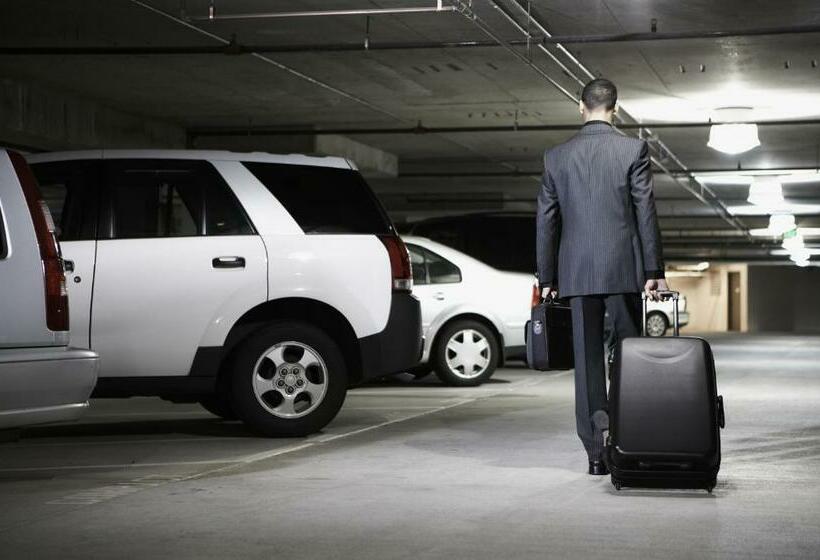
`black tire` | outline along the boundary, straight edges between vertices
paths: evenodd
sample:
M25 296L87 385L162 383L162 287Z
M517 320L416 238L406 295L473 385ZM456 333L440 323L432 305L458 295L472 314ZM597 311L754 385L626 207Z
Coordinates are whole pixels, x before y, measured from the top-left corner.
M437 335L431 358L433 370L442 383L452 386L478 386L491 378L495 371L499 360L500 350L496 336L489 328L482 323L472 320L457 320L444 327ZM468 377L451 369L447 362L448 354L447 344L456 334L462 331L475 331L488 341L488 354L489 362L484 371L473 377Z
M217 393L199 399L199 404L207 411L225 420L234 421L238 419L238 417L231 404L229 396Z
M419 364L408 369L407 373L411 374L415 379L422 379L426 377L432 373L433 369L432 365L429 363L422 363L424 364Z
M280 322L269 325L254 334L240 346L236 355L231 380L231 403L239 418L255 433L268 437L292 437L305 436L321 430L336 416L345 400L348 383L346 367L342 354L336 343L323 331L309 324L294 322ZM286 342L295 342L310 347L325 364L325 371L317 368L326 387L324 395L311 411L301 416L290 418L278 416L263 405L259 400L265 400L272 391L258 398L254 390L255 367L261 360L260 371L264 364L263 357L275 345ZM311 401L308 408L315 406Z
M646 332L647 336L654 337L661 337L665 335L669 327L669 322L666 316L660 312L652 312L647 317ZM650 325L657 328L650 329Z

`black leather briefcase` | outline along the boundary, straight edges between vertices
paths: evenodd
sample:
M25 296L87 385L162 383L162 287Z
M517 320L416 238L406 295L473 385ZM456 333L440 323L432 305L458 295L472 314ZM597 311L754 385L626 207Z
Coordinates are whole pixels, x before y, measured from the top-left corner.
M611 378L609 405L610 427L607 454L613 484L618 490L623 486L674 488L703 488L711 491L715 485L721 459L720 430L724 425L723 401L717 391L714 361L709 343L700 337L678 337L677 292L660 292L674 301L675 336L660 338L634 337L621 340ZM644 326L646 317L646 300L644 296Z
M532 369L543 371L570 369L574 367L571 311L569 306L560 300L553 301L549 300L533 307L531 314L531 320L526 322L525 333L528 366Z

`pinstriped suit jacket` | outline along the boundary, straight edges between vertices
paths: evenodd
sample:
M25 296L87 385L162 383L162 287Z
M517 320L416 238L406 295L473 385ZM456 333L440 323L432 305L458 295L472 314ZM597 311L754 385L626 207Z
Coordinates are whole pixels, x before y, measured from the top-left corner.
M537 252L538 274L541 285L556 286L561 297L598 294L633 293L642 291L646 278L662 278L664 268L661 242L652 187L652 178L647 144L643 140L622 136L605 121L590 121L571 139L547 151L544 156L544 174L538 198L537 229Z

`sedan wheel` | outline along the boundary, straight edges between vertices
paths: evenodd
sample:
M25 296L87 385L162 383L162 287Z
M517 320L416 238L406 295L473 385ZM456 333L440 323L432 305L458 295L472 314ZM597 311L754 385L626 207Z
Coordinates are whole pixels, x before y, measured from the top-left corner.
M467 386L479 385L490 378L496 369L499 353L499 348L495 335L484 325L475 321L465 321L454 322L439 333L435 351L435 371L440 380L448 385Z
M660 337L664 336L668 328L668 322L665 316L660 313L653 313L646 318L646 332L649 337Z

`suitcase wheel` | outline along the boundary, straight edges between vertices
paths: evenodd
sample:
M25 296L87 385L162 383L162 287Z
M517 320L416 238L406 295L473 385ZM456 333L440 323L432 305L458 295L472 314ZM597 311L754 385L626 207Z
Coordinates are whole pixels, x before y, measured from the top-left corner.
M617 491L620 491L622 487L622 486L621 482L617 481L613 481L613 485L614 485Z

